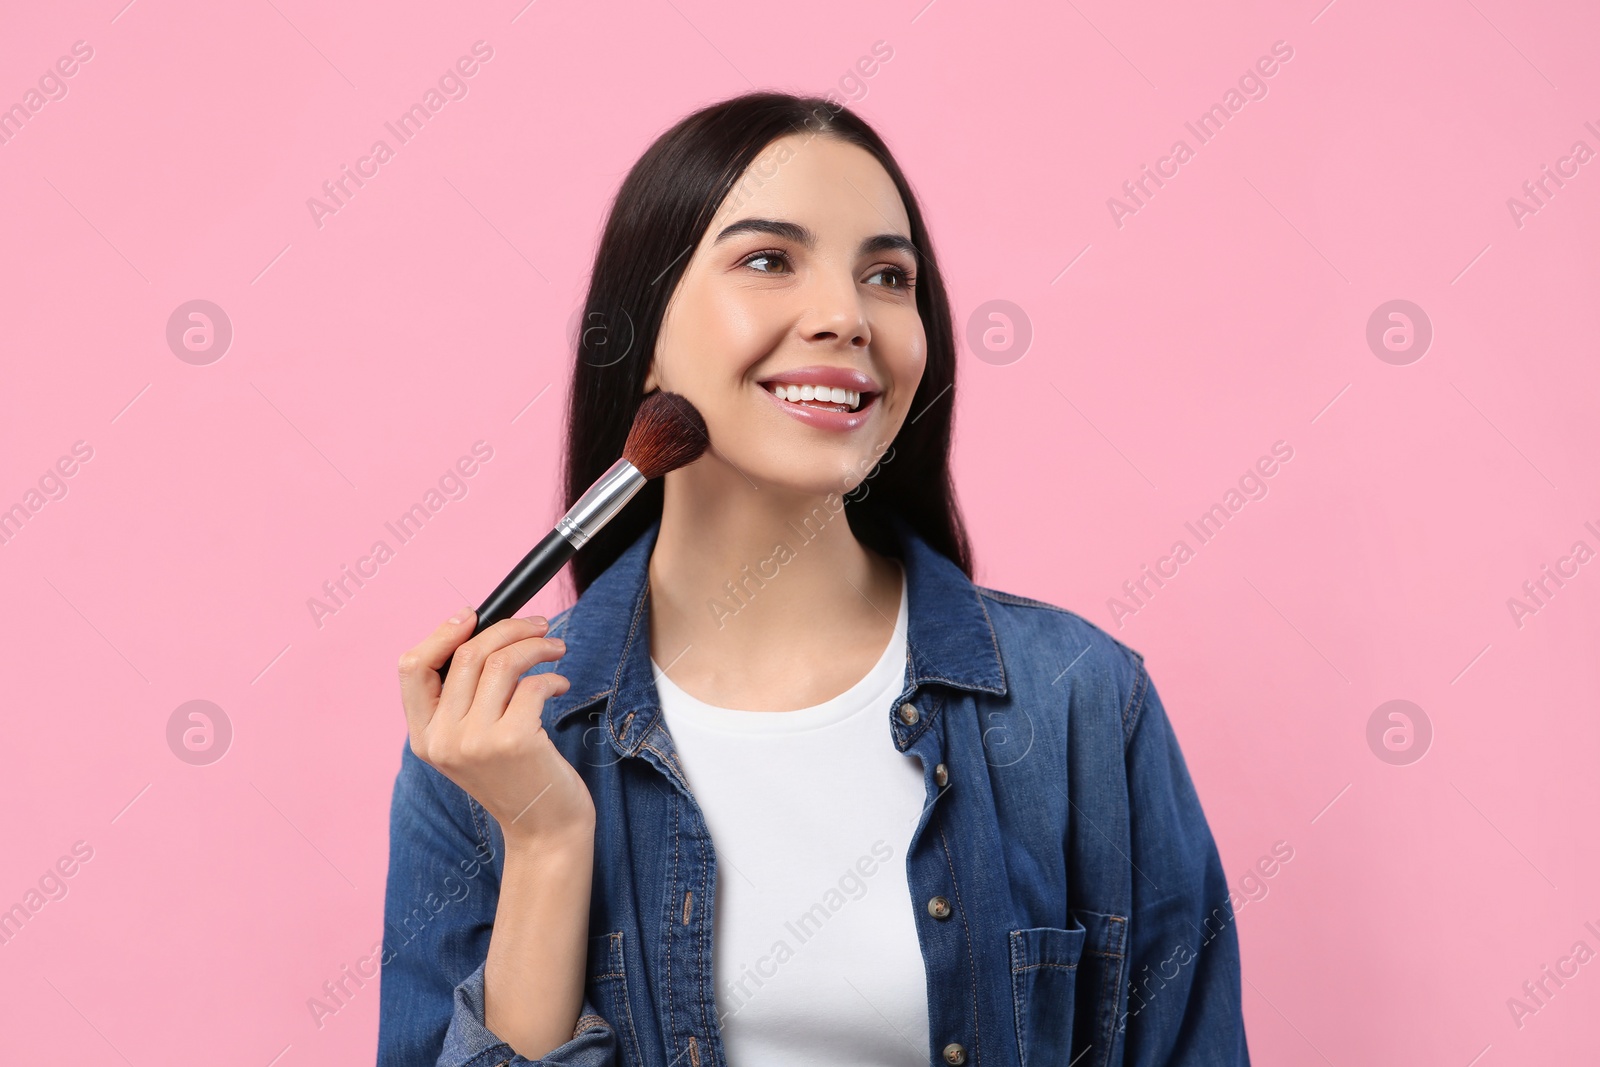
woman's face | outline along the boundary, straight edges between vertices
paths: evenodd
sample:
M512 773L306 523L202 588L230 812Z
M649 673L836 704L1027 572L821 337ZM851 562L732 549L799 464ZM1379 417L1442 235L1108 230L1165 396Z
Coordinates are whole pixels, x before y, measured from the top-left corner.
M903 425L926 363L926 339L913 288L918 267L905 208L889 175L868 151L825 135L807 139L797 134L771 143L725 200L691 257L666 312L646 385L684 394L704 415L713 449L685 472L719 473L763 487L819 495L850 490L864 478Z

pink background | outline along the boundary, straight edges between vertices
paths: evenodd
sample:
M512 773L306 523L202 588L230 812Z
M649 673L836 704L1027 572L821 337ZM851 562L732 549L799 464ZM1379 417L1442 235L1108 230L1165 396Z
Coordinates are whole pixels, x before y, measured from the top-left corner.
M568 330L609 197L647 142L691 108L758 86L857 97L918 187L951 284L959 329L989 299L1015 303L1034 331L1026 354L962 351L957 473L985 584L1067 605L1143 652L1176 726L1234 886L1281 840L1295 853L1239 912L1249 1039L1257 1064L1555 1064L1592 1056L1600 1017L1600 962L1590 962L1520 1028L1506 1002L1600 926L1597 808L1600 562L1589 562L1519 628L1506 602L1580 540L1600 550L1596 351L1600 161L1591 161L1519 226L1506 202L1580 140L1600 151L1599 17L1585 5L1506 2L977 5L952 1L771 7L725 3L341 5L106 0L11 7L0 42L0 105L18 101L81 39L94 54L0 151L6 417L0 424L0 508L18 503L78 440L93 454L0 550L9 686L0 908L19 902L81 840L94 855L0 952L0 1062L368 1063L377 1037L376 981L318 1025L307 1003L380 938L390 790L405 732L393 674L398 655L456 606L479 600L552 520ZM355 160L478 39L494 58L336 214L314 223L305 201ZM1176 540L1280 439L1294 450L1255 499L1119 628L1106 602ZM306 601L357 559L479 439L494 450L467 486L320 628ZM196 698L219 705L234 731L224 759L193 767L168 748L168 719ZM1394 298L1422 307L1435 333L1422 359L1396 366L1367 346L1368 317ZM232 346L209 366L179 360L165 338L175 308L213 300L233 323ZM1420 706L1434 732L1424 759L1396 765L1368 745L1368 718L1393 698ZM1278 41L1294 53L1209 144L1184 130ZM1119 228L1106 203L1182 136L1196 154ZM879 40L894 52L868 79L847 76Z

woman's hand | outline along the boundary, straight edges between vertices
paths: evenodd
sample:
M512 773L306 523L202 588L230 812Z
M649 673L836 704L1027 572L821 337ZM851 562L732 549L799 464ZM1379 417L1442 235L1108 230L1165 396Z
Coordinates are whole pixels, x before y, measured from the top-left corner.
M545 700L568 691L569 680L553 671L521 677L535 663L554 661L566 651L564 641L544 637L549 625L542 617L505 619L470 639L476 613L466 608L400 657L399 674L412 751L476 799L501 826L509 850L530 847L540 850L574 843L592 846L595 820L594 803L582 778L556 748L541 724ZM438 670L448 660L452 663L441 691Z

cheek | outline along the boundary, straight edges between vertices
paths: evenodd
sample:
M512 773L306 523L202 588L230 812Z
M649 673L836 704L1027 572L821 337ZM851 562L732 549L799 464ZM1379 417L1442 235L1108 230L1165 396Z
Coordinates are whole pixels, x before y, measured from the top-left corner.
M739 375L745 367L762 357L782 334L782 323L769 311L763 315L762 304L737 287L700 281L683 291L670 310L664 336L667 340L666 371L707 381Z
M886 368L892 378L895 395L891 406L898 409L909 405L926 371L927 357L926 337L919 318L911 323L905 324L885 338L883 349Z

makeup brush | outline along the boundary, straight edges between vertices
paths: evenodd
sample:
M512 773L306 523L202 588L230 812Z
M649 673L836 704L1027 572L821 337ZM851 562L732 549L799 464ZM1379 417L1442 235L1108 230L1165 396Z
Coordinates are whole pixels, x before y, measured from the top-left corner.
M479 607L472 636L519 611L572 557L616 515L648 481L693 462L703 454L710 444L703 418L689 401L675 393L658 391L646 397L636 414L620 458L586 491L544 539L524 557ZM448 659L438 672L442 683L451 665Z

